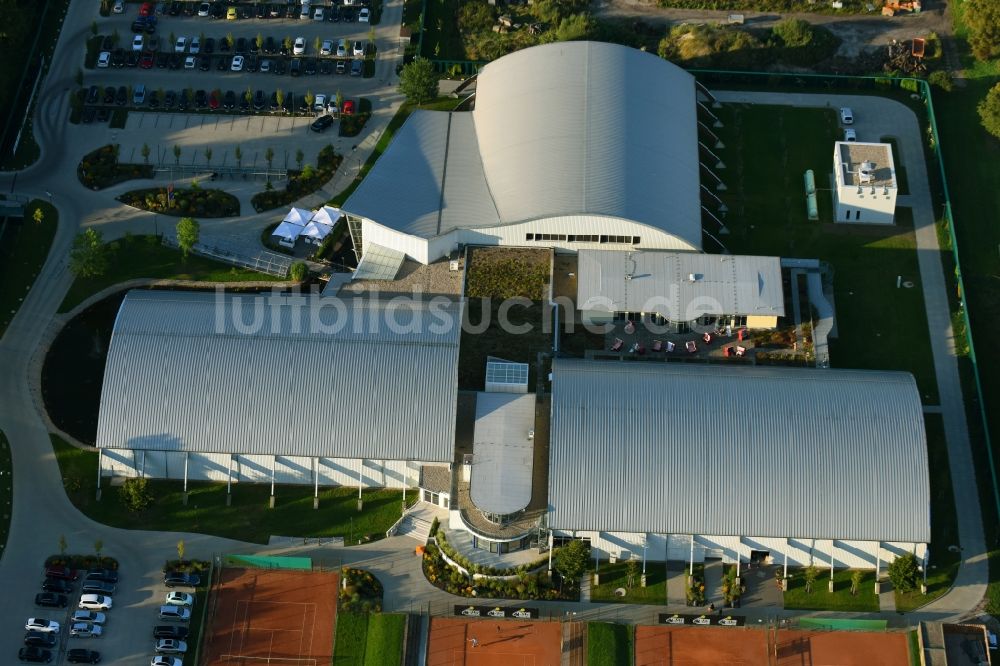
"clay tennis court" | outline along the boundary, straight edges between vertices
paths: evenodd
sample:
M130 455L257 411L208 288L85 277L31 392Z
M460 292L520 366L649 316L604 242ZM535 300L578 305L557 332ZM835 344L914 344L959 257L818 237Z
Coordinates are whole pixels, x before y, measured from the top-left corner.
M560 623L550 622L507 620L472 620L461 618L432 618L428 643L427 666L556 666L560 663L562 630ZM473 638L479 644L473 648Z
M214 616L209 617L210 625L205 646L208 666L317 666L330 664L332 657L333 634L339 577L336 573L255 569L228 568L222 571L220 583L214 590Z
M635 666L772 666L868 666L875 663L881 666L909 666L907 636L902 633L849 632L843 631L814 632L793 630L778 630L776 655L765 628L753 628L637 626L635 642Z

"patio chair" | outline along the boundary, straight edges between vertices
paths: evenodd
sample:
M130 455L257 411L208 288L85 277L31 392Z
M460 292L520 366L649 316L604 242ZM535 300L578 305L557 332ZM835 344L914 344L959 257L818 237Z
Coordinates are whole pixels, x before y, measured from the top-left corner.
M711 343L712 339L711 333L705 332L702 337L703 341L707 344Z
M673 352L675 348L675 343L668 341L666 345L665 351L668 353Z
M685 343L686 350L690 353L693 353L697 351L697 346L695 341L690 340Z
M724 347L723 352L725 357L729 357L735 354L735 349L731 346L728 346Z
M745 347L741 346L737 346L736 349L736 355L737 357L741 357L745 356L747 350Z
M624 327L624 333L632 335L635 331L635 324L631 321L627 321Z
M616 338L610 350L616 352L621 350L623 346L624 342L621 338Z
M661 341L659 340L654 340L653 345L652 343L651 351L655 352L659 352L662 351L663 346Z

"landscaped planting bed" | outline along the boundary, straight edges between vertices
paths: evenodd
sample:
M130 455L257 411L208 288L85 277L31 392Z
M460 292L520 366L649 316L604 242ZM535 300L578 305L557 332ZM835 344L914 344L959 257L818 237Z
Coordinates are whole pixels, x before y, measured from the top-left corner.
M301 171L288 171L289 177L285 188L280 190L270 189L256 194L252 197L251 202L257 212L288 205L297 200L316 191L332 178L337 169L343 161L343 157L335 152L332 146L326 145L319 153L317 159L317 166L306 165Z
M191 216L202 218L236 217L240 214L239 198L222 190L201 188L192 184L191 188L174 188L172 201L166 187L135 190L120 195L117 199L124 204L152 212L178 217Z
M84 156L78 166L77 172L78 178L83 185L94 190L100 190L131 179L152 178L154 173L152 165L142 164L119 163L118 158L119 147L116 143L100 147Z

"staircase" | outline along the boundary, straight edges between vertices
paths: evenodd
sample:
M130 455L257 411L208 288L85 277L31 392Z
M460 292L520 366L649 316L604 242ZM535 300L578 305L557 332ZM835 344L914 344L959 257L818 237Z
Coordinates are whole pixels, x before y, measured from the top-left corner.
M396 532L396 536L406 536L414 539L421 543L426 543L430 534L431 522L414 513L410 513L405 515Z

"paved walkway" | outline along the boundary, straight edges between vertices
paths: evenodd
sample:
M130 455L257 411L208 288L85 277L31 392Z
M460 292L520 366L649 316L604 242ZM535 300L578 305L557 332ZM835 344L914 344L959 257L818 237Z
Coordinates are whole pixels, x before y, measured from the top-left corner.
M916 115L906 106L896 101L874 96L827 95L719 91L714 93L721 102L803 106L836 109L844 105L853 108L858 135L874 140L891 136L897 138L900 160L907 170L910 189L908 203L913 211L918 261L929 329L934 367L948 447L948 452L963 558L953 589L924 609L927 613L941 613L962 618L977 606L984 596L988 579L988 568L977 487L956 356L947 291L935 227L935 214L923 154L923 132Z

